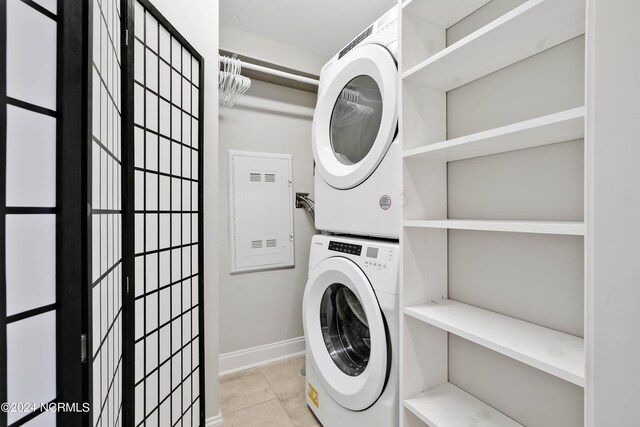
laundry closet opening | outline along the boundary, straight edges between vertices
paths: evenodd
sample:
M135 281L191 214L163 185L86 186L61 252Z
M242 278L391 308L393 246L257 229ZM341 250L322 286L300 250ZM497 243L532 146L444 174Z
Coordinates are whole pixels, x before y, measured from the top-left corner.
M220 201L218 208L220 235L219 243L220 289L220 370L222 374L266 361L301 353L304 349L301 302L306 281L311 238L316 232L313 221L305 209L293 206L295 193L308 193L313 200L313 158L311 148L311 128L318 86L306 82L316 80L324 58L317 56L305 61L278 66L274 62L261 59L258 51L243 50L240 42L252 41L250 47L259 41L267 43L267 39L231 28L222 28L220 45L223 58L238 58L242 64L242 75L250 80L250 88L239 97L232 106L225 106L222 99L225 95L222 86L219 117ZM273 51L285 55L297 56L280 46L274 46ZM301 78L301 82L281 76L294 73ZM225 74L225 64L222 58L220 70ZM258 65L258 70L248 69L252 65Z

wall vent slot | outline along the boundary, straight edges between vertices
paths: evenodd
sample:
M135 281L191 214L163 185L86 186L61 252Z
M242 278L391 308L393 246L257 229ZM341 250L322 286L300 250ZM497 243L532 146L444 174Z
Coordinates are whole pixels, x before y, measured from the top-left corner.
M277 239L270 239L266 240L266 248L275 248L277 245Z
M266 175L265 173L265 182L275 183L276 181L276 176L275 174L271 174L267 173Z
M250 175L250 181L253 182L261 182L262 180L262 175L259 173L255 173L251 172Z
M251 248L254 249L261 249L262 247L262 240L254 240L252 241L251 242Z

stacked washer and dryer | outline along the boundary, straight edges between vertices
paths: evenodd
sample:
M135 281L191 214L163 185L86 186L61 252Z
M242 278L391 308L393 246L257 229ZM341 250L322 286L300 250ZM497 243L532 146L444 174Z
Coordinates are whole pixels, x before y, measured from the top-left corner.
M322 69L316 109L314 114L312 139L315 168L316 228L327 233L312 238L309 265L309 276L303 299L303 317L306 341L306 398L308 404L324 427L398 426L399 422L398 354L399 342L399 249L401 181L401 156L397 133L398 129L397 64L398 36L397 11L395 7L368 28L330 60Z

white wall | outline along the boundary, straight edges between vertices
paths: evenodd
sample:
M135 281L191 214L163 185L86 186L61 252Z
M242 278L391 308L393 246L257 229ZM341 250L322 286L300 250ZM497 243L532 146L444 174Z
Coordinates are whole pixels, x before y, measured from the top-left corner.
M587 414L588 426L629 426L638 424L638 403L640 399L640 343L638 332L640 321L640 263L638 259L640 244L640 86L640 27L637 20L640 15L640 2L633 0L589 0L588 5L587 76L587 167L593 171L587 184L587 300L589 316L587 320Z
M220 25L220 48L257 59L312 74L319 75L321 68L331 58L282 43L278 41L232 27L225 25Z
M205 77L204 166L205 172L204 177L205 209L204 226L205 244L204 248L205 260L204 278L205 282L204 302L205 312L205 335L206 417L211 418L219 415L218 396L218 269L216 253L218 249L216 243L220 237L217 228L218 200L218 103L217 69L218 53L218 0L151 0L154 5L191 44L205 58Z
M228 223L228 149L289 154L293 155L294 192L309 192L313 197L313 160L311 148L311 125L316 99L315 94L254 80L250 89L233 108L221 108L219 119L220 156L219 212L220 239L218 243L220 274L220 340L221 370L231 370L290 352L303 350L302 305L302 297L308 271L308 257L311 236L316 232L312 221L302 209L294 209L295 268L230 275ZM317 74L328 58L255 34L220 24L220 48L308 73ZM261 350L253 351L257 347Z
M316 98L314 94L254 80L250 89L233 108L220 108L220 177L219 224L221 232L219 243L221 317L220 342L220 353L224 354L301 337L303 333L301 315L303 290L306 282L310 240L315 231L313 223L304 210L294 209L295 268L274 270L231 275L228 230L228 149L274 153L293 154L293 168L294 192L313 192L313 164L311 146L311 121Z

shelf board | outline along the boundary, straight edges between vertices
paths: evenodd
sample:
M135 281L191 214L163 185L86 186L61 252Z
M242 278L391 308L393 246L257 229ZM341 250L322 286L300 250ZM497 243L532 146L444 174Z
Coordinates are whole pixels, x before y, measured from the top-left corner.
M438 427L459 427L463 426L484 427L523 427L520 424L461 389L450 383L446 383L405 400L404 406L429 426Z
M456 335L577 385L585 387L585 359L584 340L574 336L452 300L445 299L440 301L418 306L405 308L405 314Z
M404 220L404 227L419 228L450 229L464 230L506 232L540 234L569 235L583 236L585 233L585 227L584 222L572 221L522 221L500 220L462 220L451 219L447 220Z
M557 143L584 138L584 128L585 106L569 110L478 133L409 150L404 153L404 158L437 160L448 162L542 146Z
M449 91L492 73L557 45L585 33L585 0L530 0L501 17L408 70L403 75L404 79L441 91Z
M490 1L491 0L408 0L402 3L402 12L407 12L426 20L446 29L467 16Z

